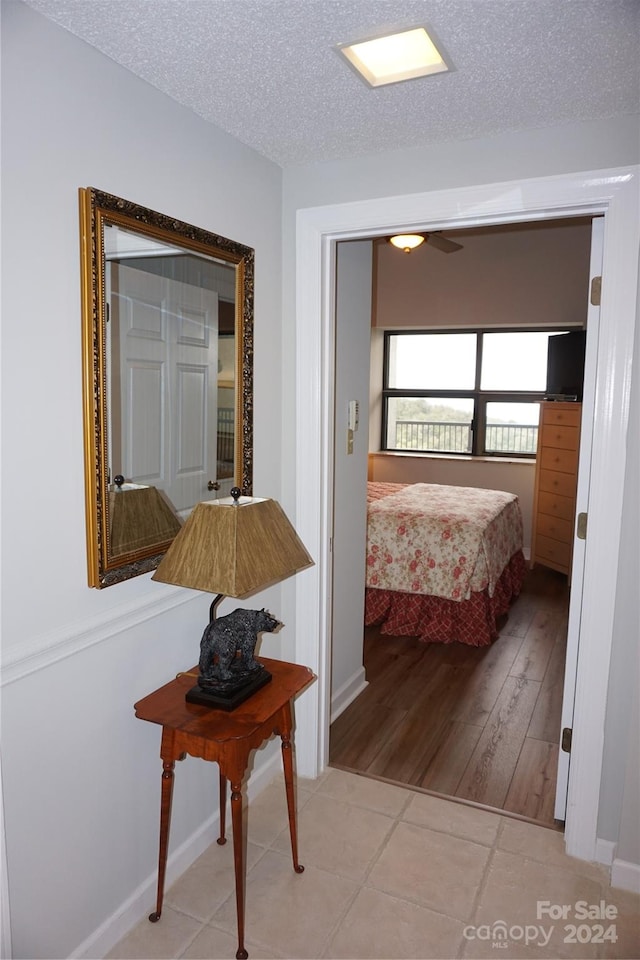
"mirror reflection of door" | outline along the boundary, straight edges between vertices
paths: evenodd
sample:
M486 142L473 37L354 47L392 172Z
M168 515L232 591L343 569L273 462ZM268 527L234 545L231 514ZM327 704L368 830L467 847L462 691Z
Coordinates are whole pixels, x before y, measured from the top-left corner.
M254 249L217 234L93 188L79 188L83 369L83 411L86 499L88 582L91 587L103 588L154 570L183 520L198 501L228 496L236 484L249 497L253 487L253 343Z
M219 348L219 316L222 296L234 317L235 275L230 267L188 254L112 259L109 266L110 312L110 342L111 478L120 473L130 482L153 485L165 493L176 512L184 518L196 502L228 494L233 482L234 471L235 363L222 375L222 352ZM232 406L219 403L220 397ZM224 386L218 379L224 374Z

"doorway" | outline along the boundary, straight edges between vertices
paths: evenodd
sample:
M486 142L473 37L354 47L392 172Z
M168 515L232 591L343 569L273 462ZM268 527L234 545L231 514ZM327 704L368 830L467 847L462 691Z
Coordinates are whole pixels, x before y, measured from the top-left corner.
M592 230L591 218L567 218L557 221L495 225L447 233L459 248L451 258L426 245L408 257L382 241L372 241L375 306L365 315L360 303L370 301L371 276L362 280L358 274L360 240L337 245L336 349L335 554L336 577L333 612L331 763L553 824L567 632L568 581L540 568L529 574L492 650L458 645L424 644L410 637L389 637L374 627L365 628L364 664L369 687L355 686L358 662L345 649L362 631L362 601L352 581L346 588L341 558L347 553L354 569L359 560L344 541L343 528L353 537L354 494L365 498L364 483L354 482L354 474L366 475L367 419L365 415L352 456L344 456L340 411L349 389L366 398L361 382L371 331L371 404L375 411L368 436L373 450L380 446L382 359L376 355L381 330L440 334L444 328L465 342L476 334L466 332L471 317L477 327L514 332L545 323L550 330L567 320L589 322L591 338L597 340L597 307L587 308L590 270L601 271L600 220ZM508 490L519 497L525 528L525 552L530 544L535 466L525 459L372 455L369 462L369 479L405 483L421 482ZM504 390L520 382L524 369L511 381L500 371ZM440 399L437 417L446 419L449 401ZM345 709L344 688L359 695ZM566 795L566 780L560 780L559 801ZM588 370L588 387L593 391L594 370ZM585 423L586 448L592 430ZM348 509L344 503L344 491L350 492ZM359 548L364 559L364 531ZM461 418L452 408L451 419Z
M295 579L296 622L306 627L297 631L296 657L316 671L318 681L297 704L298 769L302 776L315 776L327 765L329 710L328 684L331 589L332 458L333 358L334 339L332 301L335 243L341 239L384 234L419 224L443 229L492 222L604 214L606 218L604 268L609 282L603 289L601 331L597 348L599 380L595 403L589 526L591 549L586 550L579 665L576 685L574 737L565 841L569 855L589 860L596 859L597 818L604 745L602 736L607 702L607 685L615 608L616 570L620 543L622 494L626 461L629 365L633 344L637 285L636 224L638 203L636 167L500 184L491 184L298 210L296 278L297 293L296 356L296 518L299 533L316 560L316 566Z

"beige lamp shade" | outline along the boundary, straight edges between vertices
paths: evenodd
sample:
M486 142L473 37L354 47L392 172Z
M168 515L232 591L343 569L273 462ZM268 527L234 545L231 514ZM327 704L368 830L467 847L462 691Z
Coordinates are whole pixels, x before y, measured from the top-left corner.
M202 502L197 505L173 542L153 575L153 580L238 598L279 581L314 563L279 504L272 499L244 498L236 503L225 500Z
M121 487L109 493L110 556L122 556L131 552L170 542L181 529L181 523L169 504L155 487L125 483Z

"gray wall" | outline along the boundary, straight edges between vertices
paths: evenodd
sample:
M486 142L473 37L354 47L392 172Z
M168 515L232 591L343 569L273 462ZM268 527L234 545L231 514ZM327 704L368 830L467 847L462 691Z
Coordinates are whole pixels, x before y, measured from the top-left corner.
M609 685L608 708L605 727L605 748L598 829L599 837L617 843L616 857L640 865L640 755L638 705L638 691L640 684L640 549L639 545L640 519L640 385L637 375L631 387L631 403L628 438L628 456L623 505L625 521L622 532L615 624ZM634 370L640 362L640 336L636 335L634 352ZM640 330L640 311L635 329Z
M336 344L335 355L336 377L334 476L336 495L334 510L333 551L332 690L332 714L337 716L361 690L365 682L363 663L363 625L365 581L366 501L368 430L369 363L361 360L369 354L371 327L371 292L372 246L370 241L338 243L336 287ZM352 453L348 454L346 445L348 402L357 399L359 406L359 429L354 433Z
M25 6L11 0L2 3L3 455L3 604L2 773L14 957L66 957L128 909L156 874L160 780L159 729L134 718L133 703L196 661L210 597L150 582L149 575L100 591L87 588L84 517L78 186L94 186L256 248L255 490L261 495L280 497L281 343L281 170ZM190 843L216 808L217 775L211 765L190 761L178 765L171 849ZM288 624L293 622L277 588L257 598ZM266 655L293 649L286 630L265 642ZM91 957L102 956L107 944L99 939L89 948Z
M591 237L591 220L564 220L474 229L444 234L462 244L462 249L447 255L425 243L407 256L385 241L374 243L376 258L374 312L374 324L381 328L469 327L566 325L585 325Z

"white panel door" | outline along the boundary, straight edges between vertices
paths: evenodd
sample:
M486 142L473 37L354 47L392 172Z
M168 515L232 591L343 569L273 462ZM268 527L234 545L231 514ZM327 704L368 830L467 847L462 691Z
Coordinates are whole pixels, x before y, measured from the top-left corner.
M587 513L590 481L598 342L600 315L600 305L591 303L590 295L587 302L587 330L578 476L576 500L576 524L579 513ZM579 646L585 557L585 540L576 538L574 529L570 600L560 737L562 743L562 729L573 728L574 707ZM559 750L554 817L559 820L566 820L566 813L570 758L570 752ZM604 217L596 217L592 222L589 295L593 277L602 276L604 234Z
M217 448L218 318L218 293L175 281L168 281L168 306L170 322L170 395L171 455L169 459L170 482L167 493L178 511L185 511L200 501L217 496L217 492L208 490L208 482L217 480Z
M166 417L168 386L167 377L169 350L169 323L167 314L166 283L162 277L120 264L113 264L111 271L111 304L110 323L112 368L110 372L111 448L112 477L120 472L128 481L166 488L168 479L166 457L169 444L169 425Z
M177 512L184 514L197 502L217 496L217 492L208 490L208 482L216 482L218 341L218 293L119 264L113 267L111 298L111 356L120 356L120 365L114 364L111 372L112 450L112 474L121 472L128 481L153 485L164 491Z

